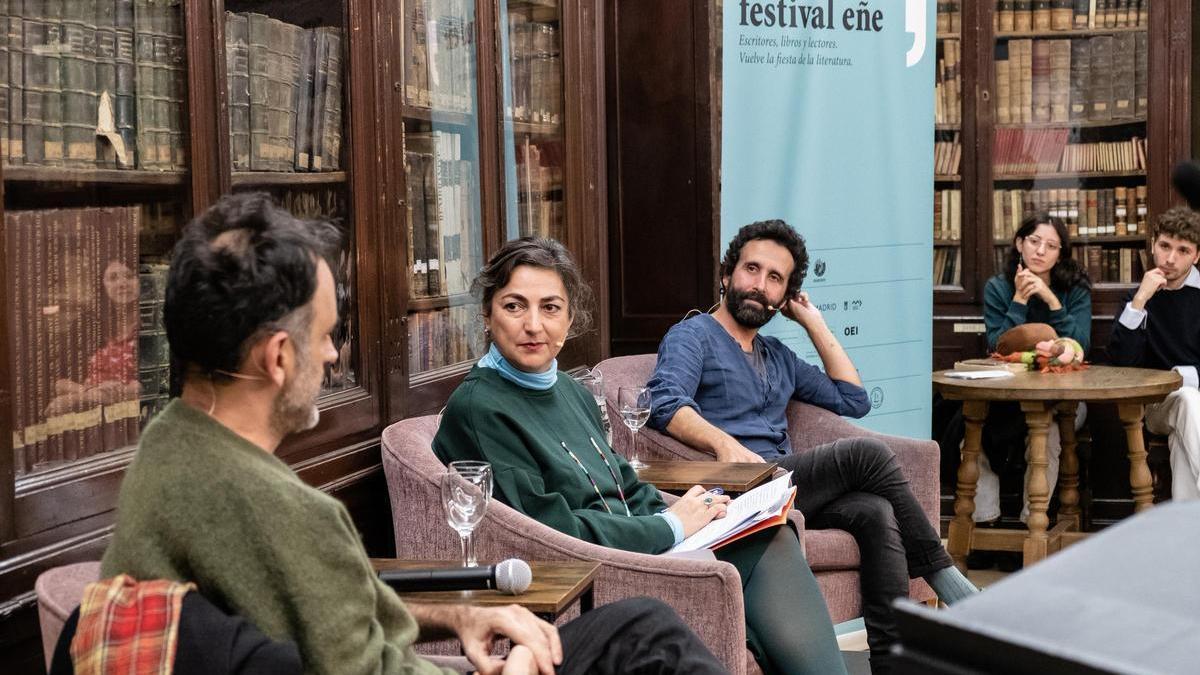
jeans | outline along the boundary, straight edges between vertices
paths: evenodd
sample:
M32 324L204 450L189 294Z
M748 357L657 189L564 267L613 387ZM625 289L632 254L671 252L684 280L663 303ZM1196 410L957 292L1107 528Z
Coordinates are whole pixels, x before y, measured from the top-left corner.
M658 600L641 597L626 599L596 608L559 627L564 656L562 664L554 670L558 675L617 674L665 675L674 673L707 675L727 672L697 636L670 607Z
M842 529L854 536L860 551L860 580L864 620L873 661L885 655L899 636L890 603L895 599L909 596L909 578L923 577L953 564L942 545L940 537L912 493L893 452L882 441L872 438L850 438L840 440L787 456L777 463L780 467L793 472L793 482L797 487L796 508L804 514L807 526L816 529Z

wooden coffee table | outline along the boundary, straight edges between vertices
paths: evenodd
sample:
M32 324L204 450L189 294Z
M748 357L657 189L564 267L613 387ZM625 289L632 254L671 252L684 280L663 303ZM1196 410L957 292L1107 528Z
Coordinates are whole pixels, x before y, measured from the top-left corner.
M707 461L666 461L648 460L646 467L638 471L639 479L667 492L684 492L697 484L709 489L719 487L727 494L734 495L746 492L761 484L771 477L776 465L769 463L742 463Z
M601 564L584 562L529 562L533 580L526 592L514 596L494 590L450 591L410 593L399 593L400 597L407 602L431 604L467 604L477 606L501 606L517 604L552 623L578 599L581 613L594 608L594 581ZM457 567L458 561L419 561L376 558L371 560L375 571Z
M1091 365L1087 370L1057 374L1022 372L1010 377L980 380L965 380L946 377L946 370L932 373L933 386L947 399L962 401L966 429L957 483L954 518L950 524L948 551L964 571L966 554L972 549L1023 551L1025 566L1036 562L1081 536L1075 430L1074 426L1077 402L1083 401L1115 403L1125 431L1130 465L1129 479L1136 511L1152 506L1152 481L1146 459L1142 427L1145 404L1159 402L1182 384L1181 376L1173 371ZM1030 505L1027 531L1000 529L975 529L973 519L982 427L991 401L1019 402L1029 428L1029 467L1026 489ZM1047 509L1050 496L1046 474L1047 461L1046 442L1048 428L1052 421L1052 409L1057 409L1061 441L1059 484L1060 508L1056 525L1050 530Z

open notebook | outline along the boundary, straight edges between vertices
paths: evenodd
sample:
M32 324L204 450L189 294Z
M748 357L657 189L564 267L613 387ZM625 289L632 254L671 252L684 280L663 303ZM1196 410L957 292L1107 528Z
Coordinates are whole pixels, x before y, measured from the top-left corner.
M730 502L727 514L724 518L714 520L672 548L671 553L707 549L714 550L731 542L763 529L786 522L788 510L793 502L796 490L791 484L791 471L740 496Z

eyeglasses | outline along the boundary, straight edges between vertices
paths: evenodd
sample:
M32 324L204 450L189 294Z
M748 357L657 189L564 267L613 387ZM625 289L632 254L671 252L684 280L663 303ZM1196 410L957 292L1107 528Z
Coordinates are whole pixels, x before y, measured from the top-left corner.
M1061 244L1050 242L1037 235L1031 235L1025 238L1025 241L1036 249L1038 249L1045 245L1046 250L1050 252L1057 252L1061 250Z

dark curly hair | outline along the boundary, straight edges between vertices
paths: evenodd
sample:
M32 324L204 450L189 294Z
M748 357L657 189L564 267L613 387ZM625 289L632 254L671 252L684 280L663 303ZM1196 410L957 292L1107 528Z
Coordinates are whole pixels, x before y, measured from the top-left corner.
M1158 217L1154 230L1154 240L1162 235L1185 240L1200 247L1200 213L1186 207L1178 206L1170 209Z
M525 237L509 241L493 255L472 283L471 292L481 300L483 316L490 316L492 299L497 291L509 284L514 268L524 265L553 270L558 274L566 289L568 308L572 323L568 336L573 337L587 332L590 328L593 294L568 250L559 242L551 238L535 237Z
M1014 236L1014 241L1008 251L1005 266L1005 276L1015 287L1015 278L1017 266L1020 261L1020 254L1015 244L1015 238L1025 238L1033 234L1039 225L1047 224L1053 227L1058 235L1061 243L1058 260L1050 272L1051 280L1050 286L1053 291L1065 292L1077 286L1090 288L1091 284L1085 269L1072 257L1069 233L1064 221L1058 217L1052 216L1045 212L1038 212L1024 218Z
M739 261L742 248L749 242L755 240L771 240L788 249L794 261L794 268L788 280L786 297L791 297L800 291L808 270L808 257L804 238L783 220L773 219L744 225L732 239L722 260L720 275L722 279L732 275Z
M305 341L311 312L305 311L317 288L318 260L325 260L332 271L338 269L333 258L340 242L340 233L330 222L299 220L277 205L267 193L245 193L225 196L186 226L175 248L167 279L163 316L172 355L178 365L215 377L225 378L219 371L236 372L249 349L265 334L284 329L294 341Z

